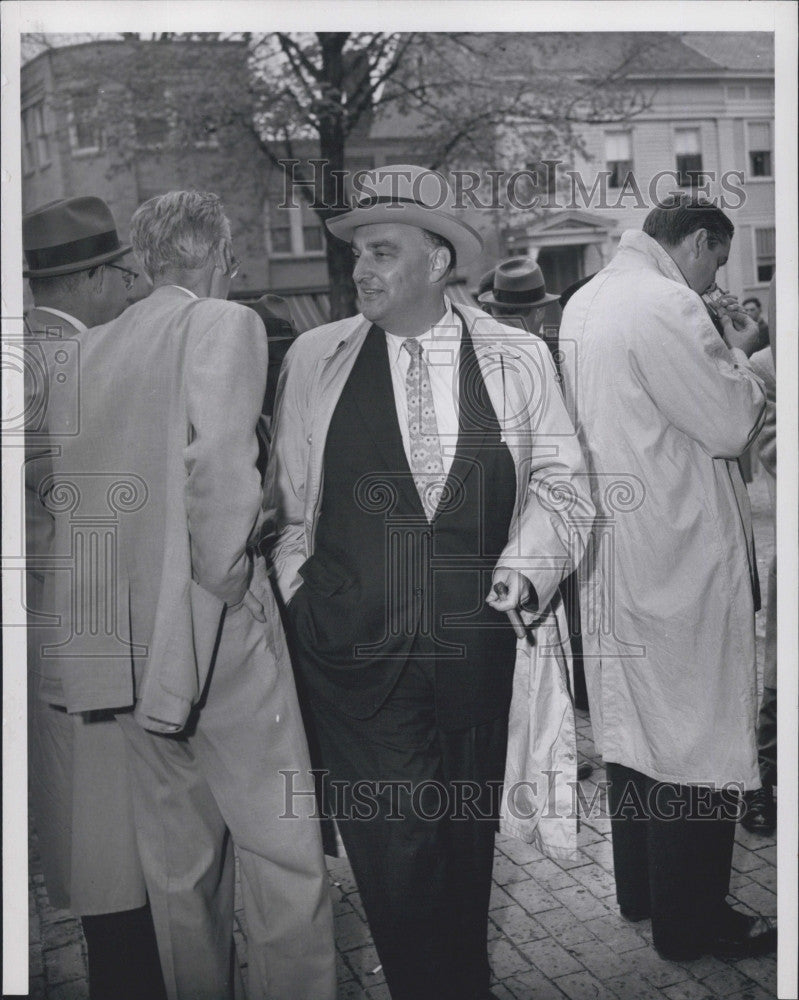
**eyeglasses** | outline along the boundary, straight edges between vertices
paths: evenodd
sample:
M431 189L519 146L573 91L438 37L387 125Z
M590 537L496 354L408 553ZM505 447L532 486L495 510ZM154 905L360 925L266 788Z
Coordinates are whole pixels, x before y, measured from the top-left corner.
M109 263L104 266L123 272L123 280L127 290L131 290L140 274L134 271L112 263Z
M228 276L231 280L236 277L240 269L241 265L241 261L238 258L234 257L231 260L231 264L230 268L228 272Z

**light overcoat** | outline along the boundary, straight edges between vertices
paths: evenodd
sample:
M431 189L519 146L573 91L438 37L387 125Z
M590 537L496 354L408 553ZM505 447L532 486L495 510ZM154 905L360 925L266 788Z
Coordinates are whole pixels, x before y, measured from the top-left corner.
M513 783L528 782L504 813L505 831L537 844L541 849L564 855L574 848L576 831L567 781L575 779L575 732L566 669L567 631L558 596L558 585L580 558L593 513L584 478L584 466L574 432L563 403L548 350L541 339L502 325L475 308L458 307L469 327L481 373L516 469L517 491L508 542L497 563L517 569L533 583L542 609L534 647L521 640L518 646L508 752L508 772ZM321 505L325 443L332 416L371 324L360 314L301 334L286 358L279 383L273 446L266 482L266 503L275 513L279 533L273 555L280 592L287 602L302 582L297 570L314 551L315 531ZM559 785L554 790L544 771L560 772ZM564 804L557 819L551 805L556 797ZM539 822L549 808L547 823ZM571 503L561 503L566 492Z
M749 502L737 460L759 431L765 412L764 388L741 351L729 350L718 334L699 295L691 289L667 251L643 232L627 231L612 262L571 298L560 329L566 397L585 452L597 518L580 571L583 647L594 737L605 760L622 764L661 781L691 784L741 783L745 789L760 786L755 737L757 706L753 592L757 589Z

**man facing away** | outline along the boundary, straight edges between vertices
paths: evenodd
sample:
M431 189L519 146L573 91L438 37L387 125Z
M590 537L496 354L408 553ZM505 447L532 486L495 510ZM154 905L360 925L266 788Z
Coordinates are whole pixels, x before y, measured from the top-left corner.
M524 605L544 611L580 550L593 510L575 478L572 507L582 528L543 500L548 475L570 482L583 465L543 342L503 326L475 308L454 309L443 293L449 268L479 252L481 240L452 207L453 194L442 176L413 165L384 166L366 178L371 190L353 210L327 223L332 233L352 244L361 314L302 334L289 351L279 385L273 451L267 476L267 498L276 508L279 533L274 558L292 636L297 670L327 781L328 803L339 824L393 1000L466 1000L488 996L487 922L498 789L503 777L516 641L505 614ZM469 805L457 808L457 790Z
M156 1000L164 995L155 937L135 836L132 802L123 735L113 713L65 712L59 694L42 685L40 651L50 641L49 616L53 609L44 600L45 580L50 594L55 566L52 556L55 522L44 497L52 481L51 447L59 448L61 427L47 426L48 385L44 375L50 362L53 368L52 393L67 391L77 402L79 389L69 362L75 359L76 337L86 334L87 328L114 320L127 306L138 276L128 265L131 246L120 243L112 213L100 198L85 196L55 201L28 213L23 219L23 246L28 263L25 271L36 306L26 314L27 432L25 489L26 505L27 605L29 612L29 762L30 796L48 898L54 907L70 909L80 917L87 945L90 1000Z
M749 502L736 460L760 430L765 404L763 388L747 361L759 338L756 324L728 297L718 308L725 340L716 331L701 297L728 258L734 226L719 208L679 196L650 211L642 231L625 231L613 262L573 295L566 309L560 335L577 345L563 365L566 393L590 469L598 517L592 543L580 569L585 667L594 734L607 766L617 896L622 915L633 921L651 916L654 945L663 957L684 961L708 952L737 958L774 948L777 926L765 918L744 915L726 904L738 802L730 788L758 788L754 613L758 596Z
M256 430L266 387L267 337L255 312L225 301L235 268L230 228L217 195L184 190L152 199L136 210L130 239L155 290L115 321L80 335L81 419L55 458L51 497L56 519L56 554L72 555L76 567L57 581L56 604L71 632L42 664L46 682L59 682L60 702L67 711L114 710L126 741L140 854L153 914L167 992L171 1000L221 1000L239 993L233 938L234 846L238 855L247 932L249 998L324 1000L336 994L330 903L317 823L305 817L284 818L283 769L307 776L309 760L281 623L262 560L252 546L262 508Z

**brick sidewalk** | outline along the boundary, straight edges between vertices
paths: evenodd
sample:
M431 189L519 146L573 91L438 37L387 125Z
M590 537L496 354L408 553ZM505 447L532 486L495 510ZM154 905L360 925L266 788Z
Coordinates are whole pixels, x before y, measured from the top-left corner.
M495 979L492 989L498 1000L616 1000L765 1000L776 997L776 957L728 961L707 957L687 964L662 961L652 947L649 921L630 925L619 916L615 901L609 823L596 809L581 825L578 857L570 862L552 862L518 841L498 837L489 925L490 957ZM52 910L44 888L35 836L31 827L30 916L30 997L51 1000L87 1000L86 953L79 922L67 912ZM348 863L343 859L328 859L334 905L341 1000L390 1000L362 907ZM750 834L738 826L730 891L733 903L744 911L776 915L776 840ZM750 487L761 581L765 581L773 547L773 524L764 480L758 476ZM594 749L588 715L577 713L579 754L594 763L594 774L583 785L588 802L605 773ZM235 934L241 964L246 966L246 934L238 910ZM762 664L763 613L758 616L758 656Z
M649 921L630 925L619 916L615 903L609 821L596 809L581 825L579 855L571 862L555 862L542 857L536 850L510 838L498 838L489 925L490 955L495 981L492 988L498 1000L587 1000L593 998L628 1000L701 1000L722 997L732 1000L765 1000L776 996L776 961L773 956L732 962L708 957L687 964L662 961L652 947ZM87 1000L85 947L78 921L65 911L54 911L49 905L41 877L34 832L31 835L30 917L31 997L52 1000ZM341 1000L390 1000L369 933L361 902L346 859L327 859L334 902ZM776 848L774 839L752 835L738 827L733 863L731 899L741 909L776 915ZM595 755L588 716L578 712L578 741L581 757L591 759L596 771L583 785L589 803L604 771ZM246 965L246 936L239 910L236 919L236 939L242 966Z

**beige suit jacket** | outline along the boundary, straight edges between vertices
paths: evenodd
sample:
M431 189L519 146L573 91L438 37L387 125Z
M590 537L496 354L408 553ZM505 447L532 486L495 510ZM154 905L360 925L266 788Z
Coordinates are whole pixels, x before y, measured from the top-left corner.
M241 602L253 572L247 546L261 513L261 482L256 466L258 451L256 429L266 383L268 347L264 326L253 310L221 300L196 298L170 285L126 310L117 320L79 335L80 403L76 427L69 426L69 414L51 413L62 434L46 498L55 518L55 554L64 566L56 575L54 600L62 621L59 637L44 653L42 672L59 682L69 711L138 706L139 719L150 728L167 731L179 730L202 692L225 605Z

